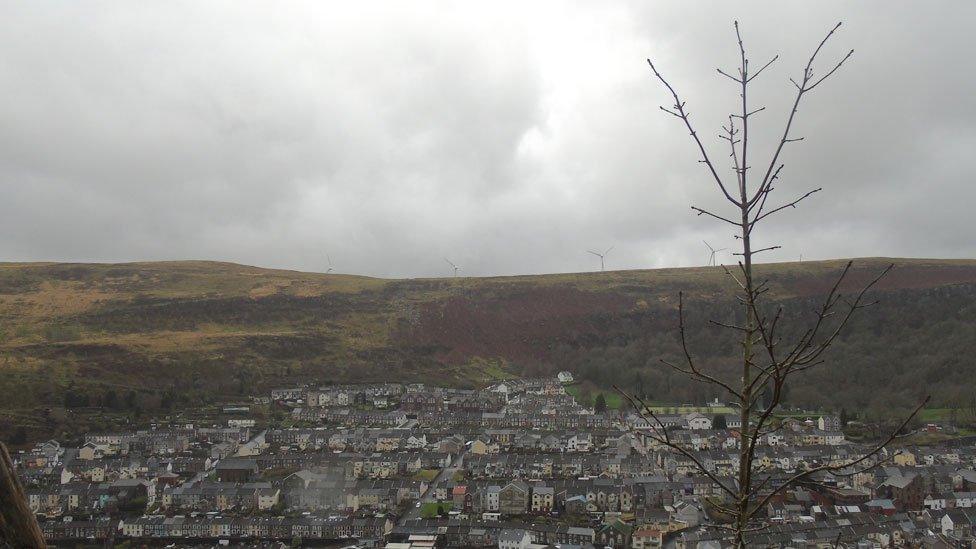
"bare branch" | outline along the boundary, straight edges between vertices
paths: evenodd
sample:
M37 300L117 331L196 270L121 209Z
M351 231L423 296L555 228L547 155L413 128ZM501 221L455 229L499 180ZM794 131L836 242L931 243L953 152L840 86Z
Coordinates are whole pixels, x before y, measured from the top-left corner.
M757 190L757 196L762 196L761 200L757 202L758 201L752 200L747 210L751 212L758 204L758 208L755 215L758 216L761 212L767 198L773 189L772 185L779 176L785 164L780 164L766 183Z
M682 118L682 115L678 114L678 113L668 109L663 106L659 106L659 109L672 115L679 118Z
M728 391L731 395L741 398L741 394L727 383L708 374L701 372L695 364L687 344L683 307L683 292L679 292L679 333L682 349L688 369L684 370L674 365L662 360L662 362L699 380L713 384L721 387Z
M778 58L778 53L768 62L751 76L747 78L747 83L760 75L764 70L775 62Z
M806 87L806 91L810 91L814 89L818 85L829 77L840 68L843 63L845 62L853 55L854 51L852 48L835 66L835 67L822 77L812 84Z
M684 104L674 89L667 81L657 70L651 60L647 59L648 64L656 77L662 82L672 95L676 112L667 111L682 119L691 136L697 145L702 156L702 161L708 166L709 170L718 186L727 199L734 204L738 205L738 203L727 190L721 178L715 169L701 141L697 135L684 108Z
M748 328L739 325L729 324L713 320L710 319L708 322L716 326L723 327L738 331L749 332Z
M811 77L811 68L819 52L834 33L842 24L838 22L835 27L829 31L810 57L804 70L804 74L801 85L791 78L791 81L797 89L797 93L782 136L779 144L776 148L760 186L761 189L768 182L774 168L778 162L779 156L786 141L789 137L789 133L800 102L805 92L809 91L813 88L807 86ZM852 49L836 66L823 77L815 82L814 86L819 85L821 82L832 74L854 53ZM758 200L758 195L752 199Z
M722 266L728 276L732 278L735 283L744 291L746 290L745 285L736 277L734 273L731 272L727 266L723 265Z
M741 116L742 124L741 165L738 171L739 195L740 196L738 205L747 203L747 198L748 143L749 131L748 127L747 86L749 78L748 73L748 61L740 31L738 21L734 21L734 26L739 47L740 53L741 93L742 114Z
M733 161L733 169L738 181L742 178L743 172L740 168L740 165L737 151L735 146L737 142L732 140L739 130L736 130L733 115L729 115L729 125L728 129L730 146L730 155ZM731 223L735 225L739 223Z
M741 118L739 119L746 118L752 116L752 115L765 110L767 108L764 106L762 107L754 110L743 115L735 115L737 114L730 115L736 118Z
M863 307L861 303L866 293L878 283L894 266L890 264L872 280L860 290L856 297L849 307L847 312L830 335L819 344L811 347L812 339L814 339L822 322L817 322L805 349L799 353L795 354L791 366L802 366L818 359L841 333L855 312ZM829 308L836 304L837 300L835 298ZM821 318L826 318L825 314L821 314ZM831 303L828 299L827 303Z
M899 432L903 430L926 404L930 401L930 397L926 396L924 400L918 405L888 437L870 451L864 454L858 458L838 465L825 465L813 468L796 474L791 477L781 485L765 496L756 506L756 508L762 508L777 494L788 487L794 485L799 481L816 473L824 471L838 471L854 467L866 461L880 452L891 442L897 437Z
M751 225L754 225L763 219L771 215L788 208L795 208L798 203L810 196L822 190L822 188L818 188L810 191L791 202L778 207L760 215L757 215L751 223Z
M697 212L697 215L707 215L717 219L731 224L739 227L739 223L713 213L695 206L691 206L691 209Z
M662 436L654 434L646 435L661 444L677 451L692 461L697 469L715 483L730 496L736 497L736 492L726 485L713 473L689 450L683 446L672 441L663 424L640 397L635 397L622 390L614 384L613 388L635 408L639 417L650 423L648 420L648 414L654 419L656 424L660 426L664 435Z
M749 251L750 255L754 255L766 251L776 250L781 248L781 246L778 245ZM746 255L743 253L735 252L731 255L740 256ZM763 290L764 293L767 290Z
M720 68L716 69L718 73L731 79L737 83L741 84L741 80L727 73Z

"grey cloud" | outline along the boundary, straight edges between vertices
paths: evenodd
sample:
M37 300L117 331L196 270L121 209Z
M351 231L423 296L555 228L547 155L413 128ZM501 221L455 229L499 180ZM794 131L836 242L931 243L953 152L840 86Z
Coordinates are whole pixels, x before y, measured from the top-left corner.
M365 5L224 3L7 4L0 8L0 86L6 98L0 107L0 253L4 260L111 261L194 258L323 271L328 252L340 271L382 276L440 276L449 274L444 255L463 266L465 274L484 275L592 270L598 263L584 250L615 245L608 268L639 268L702 264L706 254L701 239L732 245L728 229L691 213L690 204L722 207L685 131L656 107L668 99L643 62L650 56L681 91L702 134L712 136L735 105L736 93L714 70L736 62L731 20L739 18L753 60L782 55L754 91L756 104L768 104L756 127L754 167L760 167L784 121L791 87L787 77L796 74L823 33L838 19L846 23L825 54L825 62L855 48L853 60L805 101L796 130L808 139L788 150L780 198L786 199L814 186L826 188L801 209L771 223L760 240L785 246L767 260L878 255L972 257L976 248L970 236L976 112L969 61L974 5L957 1L924 11L913 2L719 3L497 3L480 5L369 3ZM709 139L712 154L725 163L720 141Z

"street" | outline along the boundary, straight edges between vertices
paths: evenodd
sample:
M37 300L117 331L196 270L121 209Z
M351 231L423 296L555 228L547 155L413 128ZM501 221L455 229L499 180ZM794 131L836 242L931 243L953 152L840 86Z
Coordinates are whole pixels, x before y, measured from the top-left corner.
M434 502L434 493L437 487L452 478L457 471L463 466L463 458L470 448L470 445L465 445L464 449L455 459L449 467L442 469L435 479L430 483L427 490L419 500L421 506L414 505L402 516L397 520L397 525L402 525L408 521L419 519L423 504Z

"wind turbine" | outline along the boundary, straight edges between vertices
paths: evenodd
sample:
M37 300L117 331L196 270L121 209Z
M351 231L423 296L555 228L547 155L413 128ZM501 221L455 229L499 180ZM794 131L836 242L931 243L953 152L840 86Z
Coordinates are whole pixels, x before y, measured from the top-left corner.
M614 247L613 245L606 250L602 253L597 252L592 250L587 250L587 252L596 256L600 258L601 264L601 271L605 271L605 257Z
M327 271L326 269L326 274L332 273L334 271L334 267L330 257L329 254L325 254L329 265Z
M461 270L459 266L455 264L445 257L445 261L453 268L454 275L453 275L456 279L459 270Z
M710 250L710 254L708 262L708 266L716 266L716 253L727 250L728 248L715 249L710 246L706 241L703 241L706 246Z

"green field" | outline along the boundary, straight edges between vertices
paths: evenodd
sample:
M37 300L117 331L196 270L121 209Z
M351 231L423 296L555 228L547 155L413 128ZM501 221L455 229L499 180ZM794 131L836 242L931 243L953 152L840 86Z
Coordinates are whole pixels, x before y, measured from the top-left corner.
M700 413L704 415L725 414L735 413L735 409L728 406L686 406L656 402L652 402L650 408L654 413L661 414L673 413L677 414ZM591 390L591 401L586 403L582 395L582 386L578 384L565 387L566 392L571 395L584 405L591 406L597 394L603 393L609 409L620 409L621 404L627 405L621 395L613 389L599 389Z
M685 406L653 405L649 407L653 412L662 414L669 413L683 414L698 413L705 415L724 414L730 414L736 412L733 408L726 406L706 407L708 406Z
M453 508L453 503L449 502L431 502L425 503L421 506L421 518L433 518L438 516L442 510L445 514Z
M439 471L435 469L425 469L418 472L414 475L414 480L422 480L428 482L432 482L436 478L439 473Z
M973 422L976 417L971 409L967 408L925 408L919 412L918 417L920 421L927 422L945 422L953 419L953 412L955 412L955 421L962 423L968 423Z
M598 394L602 393L606 401L608 409L619 409L624 398L613 389L609 389L600 391L599 390L591 392L591 401L586 403L582 396L582 387L578 384L565 387L566 392L571 395L584 406L592 407L595 399Z
M649 409L656 414L680 414L699 413L710 417L719 414L736 414L738 409L730 406L691 406L665 403L657 401L649 402ZM581 384L576 384L565 387L567 393L573 396L584 405L592 406L592 401L597 394L603 393L609 409L618 409L623 400L622 396L613 389L591 389L591 401L587 402L581 397L582 389ZM817 418L824 415L823 411L808 410L801 412L791 412L775 413L777 417L784 418L788 417L800 419ZM920 414L920 418L930 418L922 420L929 421L949 417L949 409L927 409Z

